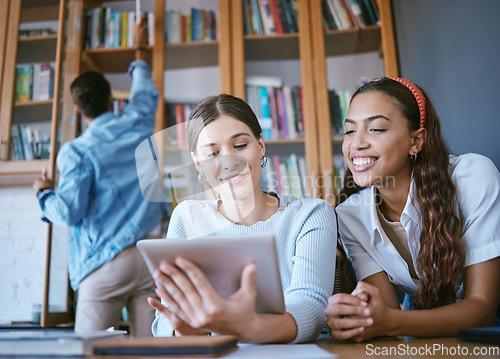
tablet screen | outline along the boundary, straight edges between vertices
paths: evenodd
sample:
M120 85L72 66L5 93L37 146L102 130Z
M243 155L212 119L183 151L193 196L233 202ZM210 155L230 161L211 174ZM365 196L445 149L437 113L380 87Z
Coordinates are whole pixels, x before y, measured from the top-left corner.
M257 293L256 308L256 313L272 313L281 314L285 312L283 294L277 258L276 247L273 235L237 235L230 237L207 237L196 239L162 239L142 240L137 242L137 247L144 259L152 275L158 268L162 261L173 263L177 256L185 257L197 265L204 273L216 291L222 298L226 298L239 289L242 270L245 265L253 261L257 263L256 284Z

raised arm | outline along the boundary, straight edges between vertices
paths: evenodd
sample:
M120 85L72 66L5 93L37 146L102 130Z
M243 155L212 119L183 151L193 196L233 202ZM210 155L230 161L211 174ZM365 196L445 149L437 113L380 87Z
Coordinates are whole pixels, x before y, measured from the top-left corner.
M152 130L155 122L155 117L158 100L158 90L152 79L152 72L150 66L146 63L147 53L146 49L148 40L148 30L146 24L146 19L145 14L141 14L140 22L135 24L135 42L136 40L135 60L131 65L129 69L129 75L132 81L131 91L129 104L125 108L124 113L137 112L129 117L147 126Z
M146 22L146 18L145 13L141 13L140 19L140 23L135 22L135 30L134 35L136 47L135 56L135 60L142 60L147 62L146 49L148 42L148 30Z

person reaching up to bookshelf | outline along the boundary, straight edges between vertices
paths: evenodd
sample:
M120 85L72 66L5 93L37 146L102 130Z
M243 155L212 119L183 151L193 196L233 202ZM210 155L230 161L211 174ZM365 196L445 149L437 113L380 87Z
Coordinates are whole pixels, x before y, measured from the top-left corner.
M421 337L454 336L461 329L498 325L500 289L500 175L492 161L478 154L450 155L441 133L439 120L429 96L416 85L406 79L385 77L367 83L353 94L345 122L346 131L343 144L343 152L348 168L336 210L338 216L340 238L360 281L351 294L337 294L330 297L326 313L333 338L361 341L378 336L410 336ZM402 311L396 293L396 287L405 293Z
M230 236L265 233L275 237L286 310L285 314L257 314L254 307L256 299L255 279L256 265L252 263L244 267L241 274L241 288L226 299L220 297L197 266L186 259L177 258L174 264L163 263L155 278L159 286L156 291L162 302L150 297L149 302L157 311L152 328L154 336L169 336L200 335L212 333L237 335L242 342L265 343L305 342L317 339L321 332L329 336L323 311L333 290L337 230L334 210L325 200L305 198L299 199L263 192L260 183L261 168L267 164L262 130L254 113L245 101L229 95L222 94L205 98L195 107L186 123L187 142L201 182L207 182L218 198L203 200L186 200L177 205L172 214L166 238L196 238L210 236Z
M131 335L135 337L151 336L151 324L154 318L154 312L145 299L154 294L154 282L149 275L146 267L134 244L150 233L160 221L161 211L160 204L145 200L142 195L136 168L135 149L142 141L153 134L158 96L158 91L151 78L151 71L146 61L147 30L144 15L134 29L137 48L134 61L129 68L132 83L129 103L119 116L113 115L110 85L101 73L87 72L77 77L71 84L71 95L77 111L81 113L88 126L81 136L63 145L57 157L57 164L60 174L58 191L52 190L52 182L44 175L33 183L45 219L53 223L70 227L69 260L69 275L72 288L78 291L75 325L75 332L106 329L112 326L118 327L123 307L127 307Z

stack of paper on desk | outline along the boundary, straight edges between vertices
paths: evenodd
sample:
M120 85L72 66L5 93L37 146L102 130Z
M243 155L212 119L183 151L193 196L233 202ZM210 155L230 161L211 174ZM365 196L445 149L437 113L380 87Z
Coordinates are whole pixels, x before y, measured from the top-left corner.
M262 344L264 345L256 344L240 344L238 350L230 354L225 358L229 359L310 359L332 359L337 357L337 355L329 352L321 348L317 345L313 343L308 344Z
M35 357L77 357L91 354L92 347L95 343L106 340L123 340L125 331L96 331L81 333L77 334L73 331L57 329L39 329L35 330L0 330L0 357L20 357L24 356Z

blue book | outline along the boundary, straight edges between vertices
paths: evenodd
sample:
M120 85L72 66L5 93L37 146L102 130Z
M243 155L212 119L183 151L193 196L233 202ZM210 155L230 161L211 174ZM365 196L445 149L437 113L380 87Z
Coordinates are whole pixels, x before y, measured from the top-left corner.
M257 0L252 0L252 16L254 27L254 29L258 35L262 35L263 33L262 24L260 15L259 6L257 2Z
M259 90L259 99L261 110L261 115L260 122L263 134L264 140L270 140L272 137L272 132L273 122L270 109L270 103L266 87L260 85Z

